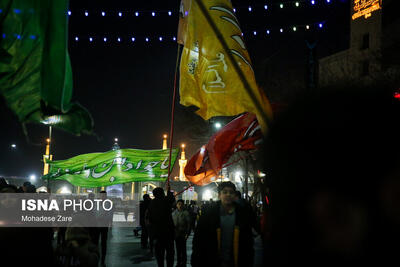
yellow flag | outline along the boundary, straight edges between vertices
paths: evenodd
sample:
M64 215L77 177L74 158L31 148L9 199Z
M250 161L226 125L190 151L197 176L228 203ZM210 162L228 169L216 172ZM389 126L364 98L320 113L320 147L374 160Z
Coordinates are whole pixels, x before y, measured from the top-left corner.
M269 103L264 93L257 86L248 51L244 42L240 26L229 0L182 0L180 10L180 20L178 32L178 42L184 45L181 57L180 70L180 103L185 106L193 105L199 107L198 114L206 120L215 116L233 116L245 112L251 112L257 115L257 119L265 131L266 123L265 118L270 118L272 114ZM226 52L200 8L196 1L202 1L207 11L225 40L229 48ZM245 88L227 53L231 54L239 66L246 79L255 98L261 106L261 110L257 108Z

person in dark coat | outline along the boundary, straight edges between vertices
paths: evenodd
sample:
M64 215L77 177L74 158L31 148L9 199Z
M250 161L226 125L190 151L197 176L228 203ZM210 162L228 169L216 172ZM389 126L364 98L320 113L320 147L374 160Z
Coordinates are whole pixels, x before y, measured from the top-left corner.
M148 209L149 231L154 241L155 250L155 254L157 261L158 267L164 267L164 258L166 253L167 267L173 267L174 261L174 225L171 213L172 211L172 205L175 199L172 192L169 189L168 192L167 197L165 197L164 190L158 187L153 190L154 199L151 202Z
M149 243L150 247L150 253L154 252L153 251L153 243L152 238L149 238L149 234L147 225L146 220L146 213L149 207L151 200L150 196L148 194L144 194L143 197L143 201L141 201L139 205L140 212L140 216L141 236L141 247L143 248L147 248Z
M193 242L193 251L191 261L192 266L222 267L229 266L241 267L242 266L252 266L254 259L253 237L252 235L250 219L245 208L237 204L234 200L236 187L232 182L223 182L218 187L218 196L220 200L215 203L204 210L199 219L195 232Z

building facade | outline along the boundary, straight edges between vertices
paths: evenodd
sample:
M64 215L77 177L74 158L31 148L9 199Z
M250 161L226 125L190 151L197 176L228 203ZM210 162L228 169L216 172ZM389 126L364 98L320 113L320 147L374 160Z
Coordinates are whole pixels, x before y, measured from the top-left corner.
M400 18L397 13L394 0L352 0L351 8L350 29L350 38L349 49L326 57L319 60L319 87L333 86L339 84L354 85L358 84L363 85L367 85L373 82L387 82L399 85L400 63L400 37L399 33L400 29Z

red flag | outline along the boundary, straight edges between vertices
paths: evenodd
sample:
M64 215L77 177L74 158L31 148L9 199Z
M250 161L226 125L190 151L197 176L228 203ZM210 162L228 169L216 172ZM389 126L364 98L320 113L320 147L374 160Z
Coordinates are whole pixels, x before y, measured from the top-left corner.
M184 170L186 176L192 184L205 185L216 180L219 172L233 154L239 151L247 151L256 149L258 144L262 141L262 137L261 128L257 121L256 116L250 113L245 113L224 126L221 130L212 136L207 144L200 149L189 161Z

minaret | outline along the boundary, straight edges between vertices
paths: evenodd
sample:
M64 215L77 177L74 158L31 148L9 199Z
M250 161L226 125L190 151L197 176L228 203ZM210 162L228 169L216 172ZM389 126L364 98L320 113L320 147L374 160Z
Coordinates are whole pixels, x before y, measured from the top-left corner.
M182 144L181 147L182 149L181 154L181 158L179 160L180 171L179 176L179 180L181 181L185 181L187 180L184 173L184 169L187 163L187 161L185 157L185 153L184 148L185 148L185 144Z
M45 175L49 173L49 164L45 162L49 161L47 160L52 160L52 155L50 155L50 140L51 142L50 138L47 138L46 140L47 142L45 155L43 155L44 165L43 175Z
M167 143L167 134L164 134L163 137L163 142L162 149L164 150L168 148Z

